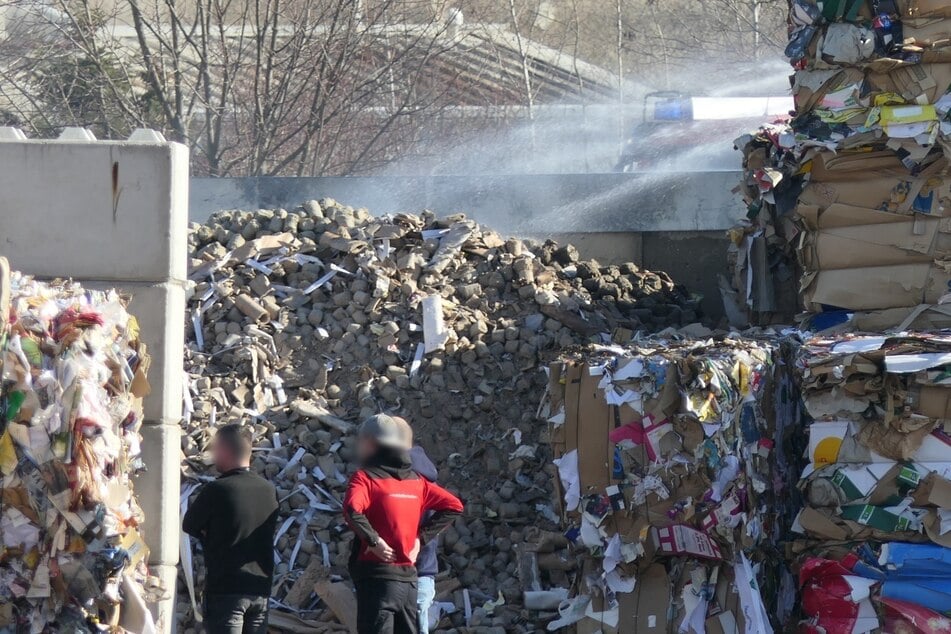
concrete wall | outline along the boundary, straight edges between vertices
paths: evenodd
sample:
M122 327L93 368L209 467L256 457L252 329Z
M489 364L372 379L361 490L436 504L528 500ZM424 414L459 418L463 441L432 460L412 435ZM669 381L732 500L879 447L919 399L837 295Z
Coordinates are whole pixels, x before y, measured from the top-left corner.
M739 180L738 171L674 173L432 176L416 177L383 176L338 178L193 178L189 200L191 220L202 221L219 209L289 208L312 198L330 197L354 206L365 207L377 214L431 209L444 216L460 211L503 232L527 234L538 233L713 231L729 229L744 212L731 191Z
M725 272L728 240L724 231L680 231L676 232L621 232L611 233L597 232L534 234L524 236L542 240L549 238L561 243L574 244L583 258L594 258L603 264L617 264L625 262L632 262L648 270L668 272L675 281L682 284L690 291L702 295L701 306L705 315L714 320L719 320L723 315L722 301L719 294L717 274Z
M153 361L149 377L153 392L144 402L143 453L148 470L134 484L146 517L145 531L153 573L161 577L174 595L178 554L180 423L182 408L185 286L187 261L188 150L182 145L165 142L160 135L147 131L136 132L129 141L111 142L96 141L83 131L69 130L57 141L28 141L17 130L0 128L0 250L14 268L41 277L71 277L92 288L115 287L132 295L130 310L137 318ZM172 632L174 605L174 599L155 607L163 632Z

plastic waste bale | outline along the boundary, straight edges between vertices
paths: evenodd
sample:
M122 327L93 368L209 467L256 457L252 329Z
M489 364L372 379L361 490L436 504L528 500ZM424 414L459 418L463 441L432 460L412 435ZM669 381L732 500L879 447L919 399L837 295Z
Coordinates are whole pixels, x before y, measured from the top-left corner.
M2 374L0 393L0 531L0 631L33 632L151 632L155 629L145 604L162 591L149 576L146 564L148 552L140 531L144 515L134 496L133 475L143 468L139 430L142 423L141 398L150 391L146 377L149 361L135 318L126 312L125 303L117 293L88 290L73 282L44 283L16 273L0 282L9 292L9 302L0 307L4 318L0 335Z

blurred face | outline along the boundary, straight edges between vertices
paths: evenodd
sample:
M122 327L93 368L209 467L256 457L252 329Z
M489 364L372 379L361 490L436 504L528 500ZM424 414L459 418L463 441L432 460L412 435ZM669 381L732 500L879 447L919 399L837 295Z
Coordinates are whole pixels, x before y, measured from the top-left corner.
M361 435L357 440L357 445L356 449L358 461L365 462L376 453L378 446L375 440Z
M215 466L220 474L235 468L235 458L230 448L226 443L222 442L215 438L212 442L211 451Z

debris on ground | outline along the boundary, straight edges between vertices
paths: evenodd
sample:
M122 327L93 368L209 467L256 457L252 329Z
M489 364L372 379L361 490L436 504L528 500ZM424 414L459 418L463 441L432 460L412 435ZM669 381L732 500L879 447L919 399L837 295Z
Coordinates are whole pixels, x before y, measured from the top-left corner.
M795 604L795 581L784 565L781 544L797 508L784 489L792 468L788 456L794 453L798 402L778 334L741 337L737 335L695 338L662 335L623 345L595 345L566 354L550 366L550 392L544 411L553 427L552 440L568 531L565 557L575 563L569 586L563 576L542 575L540 591L570 588L570 597L550 622L548 631L576 623L579 632L607 626L603 631L762 632L781 631Z
M605 265L582 259L572 246L507 239L459 215L440 219L431 214L377 216L324 199L291 211L221 212L191 231L191 275L186 362L188 385L184 434L184 505L197 484L213 476L206 450L215 425L250 420L258 434L252 468L276 484L282 501L277 544L276 605L309 626L329 631L346 602L326 595L345 575L351 535L342 525L339 506L354 457L354 430L363 417L381 411L398 412L412 422L418 440L439 468L439 480L466 500L468 514L443 536L436 602L444 611L443 627L488 628L480 631L536 631L522 602L533 552L544 570L563 568L557 515L551 505L553 485L547 424L537 418L538 404L549 383L542 369L564 349L602 339L609 333L649 332L699 321L698 301L664 274L643 270L633 264ZM180 632L192 632L202 575L200 553L185 549L179 589ZM317 593L310 582L296 583L314 567L330 572Z
M111 631L150 634L157 631L146 606L165 594L156 579L147 574L148 551L140 531L144 517L134 495L132 476L142 468L141 451L142 398L150 392L146 374L150 363L135 318L126 313L126 303L114 292L92 291L72 282L58 281L47 283L10 271L5 259L0 259L0 302L3 382L0 399L4 414L0 428L0 632L88 632Z
M792 0L790 14L791 41L787 52L795 70L791 80L796 109L791 121L771 124L734 142L743 154L744 177L740 189L748 207L745 222L731 231L732 278L721 284L735 326L786 321L798 310L806 310L801 327L813 331L839 326L850 330L921 329L951 326L951 312L946 303L951 273L947 264L951 231L945 218L951 210L951 180L948 176L951 140L951 15L946 2L823 2Z

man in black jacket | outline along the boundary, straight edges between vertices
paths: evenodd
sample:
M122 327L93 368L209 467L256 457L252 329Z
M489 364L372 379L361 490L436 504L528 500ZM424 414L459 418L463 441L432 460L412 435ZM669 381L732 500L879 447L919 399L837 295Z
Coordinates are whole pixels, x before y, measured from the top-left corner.
M278 511L276 491L270 483L249 471L252 444L250 435L237 424L221 426L213 440L212 451L219 478L205 485L191 503L183 520L184 531L202 541L206 568L205 607L204 621L208 634L266 634L274 563L273 543Z

